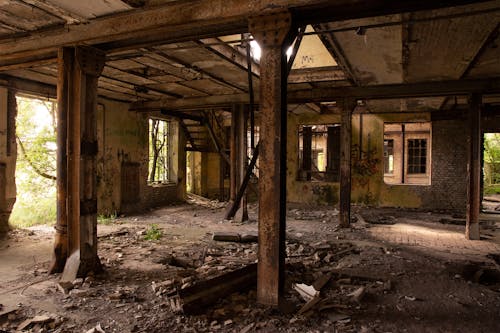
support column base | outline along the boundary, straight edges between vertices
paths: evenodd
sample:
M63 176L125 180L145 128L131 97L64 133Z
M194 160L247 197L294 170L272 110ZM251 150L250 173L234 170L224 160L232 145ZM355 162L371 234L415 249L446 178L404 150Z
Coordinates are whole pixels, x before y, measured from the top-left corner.
M466 231L465 235L466 239L471 240L480 240L480 234L479 227L479 223L472 223L466 226Z

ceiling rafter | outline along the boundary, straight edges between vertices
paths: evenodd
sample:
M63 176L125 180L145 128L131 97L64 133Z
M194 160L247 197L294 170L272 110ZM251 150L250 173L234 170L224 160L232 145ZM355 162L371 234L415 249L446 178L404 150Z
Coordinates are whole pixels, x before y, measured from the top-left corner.
M459 78L462 79L467 77L470 72L474 67L487 48L493 43L498 36L500 32L500 24L499 22L487 37L486 37L484 41L475 53L474 57L471 60L461 74ZM439 109L442 110L445 108L450 101L450 97L446 97L441 104Z
M169 54L164 50L159 50L156 48L150 48L149 51L155 52L163 56L167 59L171 61L179 64L183 66L192 70L200 72L203 77L209 78L214 80L220 84L243 92L247 91L247 90L236 84L229 82L223 78L216 74L210 73L203 69L198 67L193 66L187 62L175 56Z
M351 64L350 63L336 38L333 33L328 33L326 34L320 33L319 36L320 39L337 63L342 69L347 76L347 78L353 85L360 86L361 84L357 78ZM313 29L318 33L324 30L328 30L328 26L321 24L316 24L318 25L313 25Z
M83 17L62 8L56 5L45 0L13 0L13 1L27 5L38 9L54 17L64 20L66 23L71 24L88 23L88 20Z

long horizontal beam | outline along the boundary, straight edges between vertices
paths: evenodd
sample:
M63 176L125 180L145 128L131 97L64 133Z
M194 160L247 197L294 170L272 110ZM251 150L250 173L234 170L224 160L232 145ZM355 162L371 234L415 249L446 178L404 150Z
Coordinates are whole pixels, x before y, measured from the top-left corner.
M500 78L493 78L491 79L457 80L447 81L434 81L417 83L401 84L378 85L359 87L350 87L318 88L290 91L288 93L288 103L331 102L345 98L363 99L381 99L404 98L427 97L461 95L465 95L471 93L481 93L483 94L500 92ZM228 106L235 104L245 104L249 103L249 98L248 94L236 94L232 95L217 95L205 97L187 98L172 100L162 100L132 103L130 111L153 110L163 108L171 110L206 108ZM256 94L256 99L260 95Z
M289 9L294 16L296 23L300 25L383 15L411 11L426 10L479 2L472 0L357 0L259 0L255 1L239 0L198 0L183 2L177 1L149 9L138 9L92 20L88 24L72 25L32 32L27 37L4 39L0 45L0 66L25 61L34 56L54 54L59 47L72 45L83 44L113 48L134 48L146 41L150 43L164 43L176 41L213 37L229 34L248 32L248 17L260 15L268 9L277 8Z
M19 92L41 96L45 97L56 98L57 94L55 86L50 85L43 83L38 82L9 76L5 75L0 75L0 87L5 87Z

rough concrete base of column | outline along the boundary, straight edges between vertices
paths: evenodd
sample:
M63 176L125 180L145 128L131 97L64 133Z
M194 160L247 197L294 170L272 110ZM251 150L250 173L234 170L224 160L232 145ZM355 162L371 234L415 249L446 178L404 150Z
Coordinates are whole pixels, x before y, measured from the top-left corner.
M471 223L470 225L466 226L466 233L465 235L466 239L471 240L480 240L479 223Z
M10 225L9 227L8 221L10 214L8 213L0 213L0 238L2 238L6 237L9 230L10 230Z

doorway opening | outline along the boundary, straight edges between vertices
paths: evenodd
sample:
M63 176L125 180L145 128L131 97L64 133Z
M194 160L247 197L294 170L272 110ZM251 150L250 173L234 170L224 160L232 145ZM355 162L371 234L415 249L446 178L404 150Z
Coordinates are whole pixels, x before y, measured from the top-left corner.
M18 227L27 227L39 224L54 225L56 218L56 155L57 151L56 136L56 103L52 100L35 98L29 96L16 96L17 104L16 131L17 154L16 169L16 186L17 190L16 201L10 219L12 225Z

